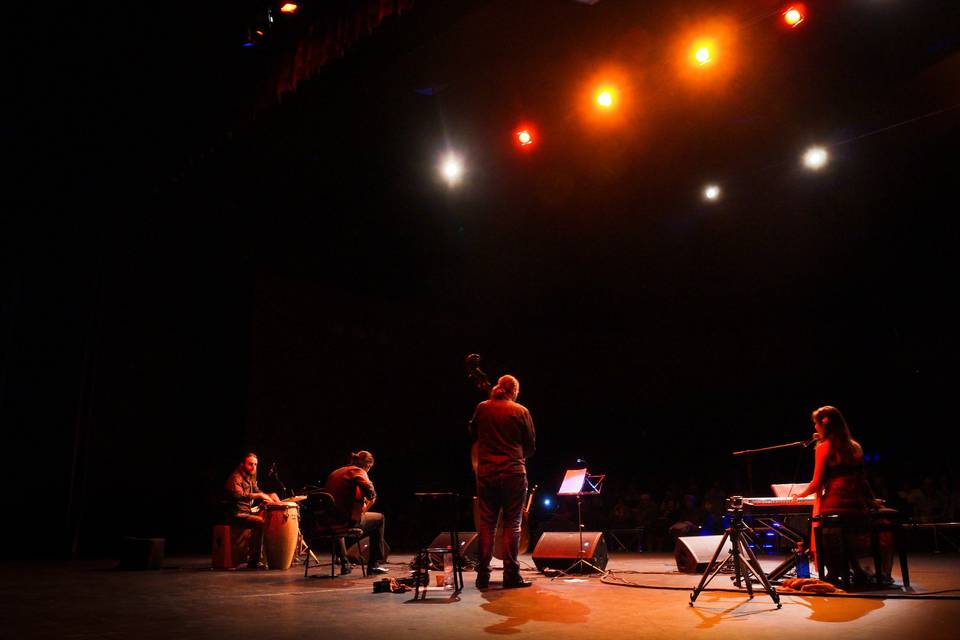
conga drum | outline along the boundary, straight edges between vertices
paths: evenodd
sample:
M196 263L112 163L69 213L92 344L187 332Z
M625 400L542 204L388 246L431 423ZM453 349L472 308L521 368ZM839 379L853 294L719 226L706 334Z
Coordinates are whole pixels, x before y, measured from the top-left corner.
M264 547L267 565L269 569L285 570L291 566L295 554L299 531L299 506L295 501L265 504L264 527Z

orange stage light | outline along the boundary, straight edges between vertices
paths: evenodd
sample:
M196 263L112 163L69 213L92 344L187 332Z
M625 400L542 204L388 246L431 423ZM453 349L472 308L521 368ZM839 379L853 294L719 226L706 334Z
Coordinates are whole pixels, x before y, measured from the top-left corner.
M709 47L699 47L694 54L695 59L699 65L704 65L712 61L712 56Z
M611 109L617 101L617 92L612 88L606 87L598 90L595 97L595 101L598 106L605 109Z
M281 6L280 11L283 13L291 14L296 12L299 8L298 4L292 3L286 3Z
M609 132L613 128L617 129L630 122L637 114L637 100L632 88L633 76L626 68L608 62L596 68L592 74L584 78L583 83L577 85L572 96L575 107L585 127L599 131ZM541 144L536 131L532 130L536 143ZM525 121L524 126L530 124Z
M804 5L790 5L783 13L783 19L786 25L790 27L795 27L804 21L806 12Z

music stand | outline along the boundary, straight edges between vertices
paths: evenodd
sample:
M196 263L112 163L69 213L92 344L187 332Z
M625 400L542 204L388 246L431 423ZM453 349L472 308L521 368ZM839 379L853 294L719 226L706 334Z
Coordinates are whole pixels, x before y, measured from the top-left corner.
M579 542L578 547L577 560L562 573L569 574L576 566L580 574L584 573L584 565L603 576L607 575L606 571L596 566L583 558L583 530L584 526L582 520L582 495L600 495L605 474L589 474L586 468L567 470L557 496L575 496L577 501Z

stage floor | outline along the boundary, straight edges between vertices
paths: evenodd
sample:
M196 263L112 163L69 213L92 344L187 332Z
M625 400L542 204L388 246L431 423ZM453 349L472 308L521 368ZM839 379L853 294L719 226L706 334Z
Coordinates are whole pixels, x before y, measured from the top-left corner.
M304 579L301 565L282 572L260 570L212 571L207 557L167 558L163 570L136 572L114 570L114 562L78 562L67 565L17 563L0 567L0 599L2 611L1 638L137 638L296 638L459 638L522 634L528 638L617 637L674 638L709 634L711 638L777 637L790 638L956 638L960 622L960 595L960 556L954 554L915 556L910 559L912 589L868 593L863 597L782 595L783 608L779 610L761 589L750 602L744 592L734 592L729 576L720 573L691 608L687 602L700 576L678 573L671 554L611 554L608 568L616 576L648 588L607 585L596 576L576 580L548 578L531 570L524 574L535 586L518 590L500 590L498 571L488 591L481 593L473 587L474 572L465 572L466 588L455 601L443 592L430 592L426 601L414 602L411 594L372 594L372 579L359 576ZM390 577L406 576L409 556L391 555ZM762 560L768 569L776 565L778 558ZM310 572L322 576L324 566ZM529 556L523 562L532 568Z

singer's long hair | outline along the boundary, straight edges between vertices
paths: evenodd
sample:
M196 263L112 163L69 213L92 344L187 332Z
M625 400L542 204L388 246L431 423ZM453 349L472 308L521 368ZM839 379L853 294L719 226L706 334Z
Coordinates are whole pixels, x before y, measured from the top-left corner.
M519 389L519 382L513 375L504 375L499 378L497 385L491 389L490 398L498 400L516 400Z
M829 443L830 449L827 460L832 464L843 464L859 462L863 457L862 447L857 441L853 439L847 422L839 410L831 406L824 406L812 412L812 418L814 422L823 426L824 434L824 440Z

